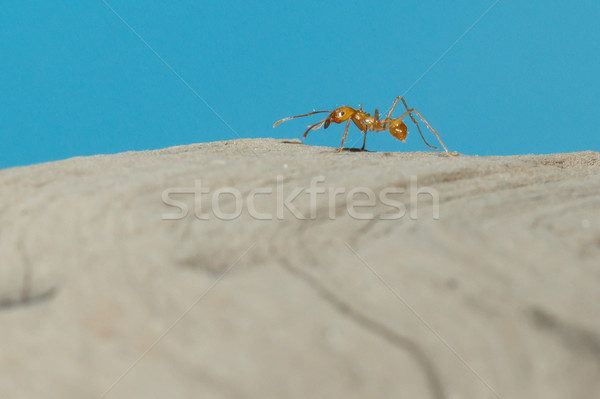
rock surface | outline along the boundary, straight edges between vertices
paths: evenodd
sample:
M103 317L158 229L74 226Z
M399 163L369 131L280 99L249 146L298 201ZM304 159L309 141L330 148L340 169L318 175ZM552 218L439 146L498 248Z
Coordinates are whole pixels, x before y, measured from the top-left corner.
M256 139L191 145L151 151L87 157L0 171L0 394L1 398L260 398L597 398L600 387L600 156L598 152L500 157L448 157L441 153L381 153L346 151L337 155L333 149L269 139Z

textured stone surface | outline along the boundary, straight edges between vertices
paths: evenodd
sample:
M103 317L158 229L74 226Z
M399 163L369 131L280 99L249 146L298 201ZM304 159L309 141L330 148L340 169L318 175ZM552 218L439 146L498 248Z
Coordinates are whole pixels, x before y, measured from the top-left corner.
M368 397L445 398L597 398L600 386L600 156L597 152L503 157L448 157L439 153L379 153L347 151L338 155L330 149L268 139L208 143L143 152L81 158L0 171L0 340L0 397L21 398L164 398L252 398L364 398ZM403 204L407 214L396 220L381 220L394 209L377 199L375 207L355 207L357 214L374 213L370 221L351 217L347 195L335 196L333 217L328 193L316 195L315 219L297 220L287 208L278 220L278 180L286 197L296 188L310 188L311 179L320 176L325 180L317 185L328 190L367 187L378 195L385 189L405 190L387 197ZM255 195L255 209L262 214L273 212L274 220L253 220L244 201L240 217L226 222L211 214L211 195L224 186L237 189L245 200L254 188L273 188L273 193ZM162 202L163 191L172 188L193 188L197 182L210 190L201 203L210 220L195 218L192 194L169 194L189 207L191 213L181 220L163 220L163 216L178 211ZM419 188L439 193L439 220L434 219L435 199L423 191L411 202L411 180ZM304 191L293 202L300 212L310 217L310 196ZM235 210L234 196L225 193L216 199L223 212Z

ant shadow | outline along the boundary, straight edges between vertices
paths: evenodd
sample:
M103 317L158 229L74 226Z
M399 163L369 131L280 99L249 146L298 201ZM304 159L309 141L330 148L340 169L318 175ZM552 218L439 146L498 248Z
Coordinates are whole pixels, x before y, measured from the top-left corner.
M292 139L294 140L282 140L281 143L288 144L304 145L305 144L301 141L297 139Z
M366 149L352 148L344 148L343 147L342 152L366 152L364 153L370 152L374 152ZM302 145L306 145L301 141L297 139L292 139L294 140L282 140L281 143L286 144Z

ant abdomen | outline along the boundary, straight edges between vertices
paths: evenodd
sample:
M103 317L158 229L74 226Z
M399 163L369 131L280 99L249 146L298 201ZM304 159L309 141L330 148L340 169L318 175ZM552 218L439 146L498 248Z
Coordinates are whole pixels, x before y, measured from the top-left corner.
M407 136L407 128L406 124L402 121L400 121L396 120L391 123L388 128L391 134L398 139L403 142L404 142Z

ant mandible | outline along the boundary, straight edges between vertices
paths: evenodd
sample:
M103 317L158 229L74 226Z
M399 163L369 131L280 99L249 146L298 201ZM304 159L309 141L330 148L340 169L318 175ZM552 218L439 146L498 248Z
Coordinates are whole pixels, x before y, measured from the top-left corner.
M391 109L385 119L379 120L379 111L376 109L373 117L362 110L362 105L359 106L359 111L347 106L340 107L332 111L315 111L307 114L289 117L278 121L272 126L274 127L287 120L303 117L319 113L329 113L329 116L323 120L309 127L304 134L303 138L307 137L309 131L319 129L322 125L326 130L331 122L338 123L347 122L342 140L341 145L337 152L342 151L351 121L363 132L365 136L361 150L364 150L366 143L366 136L368 131L374 131L379 132L387 130L395 137L404 143L408 132L406 124L401 120L408 115L416 125L420 135L427 146L438 151L438 148L429 144L424 137L416 120L413 116L413 111L418 116L436 136L447 154L451 156L456 156L460 154L449 151L438 134L415 108L409 108L402 96L398 96L395 100ZM404 104L407 111L397 118L390 118L399 100Z

